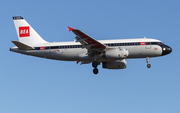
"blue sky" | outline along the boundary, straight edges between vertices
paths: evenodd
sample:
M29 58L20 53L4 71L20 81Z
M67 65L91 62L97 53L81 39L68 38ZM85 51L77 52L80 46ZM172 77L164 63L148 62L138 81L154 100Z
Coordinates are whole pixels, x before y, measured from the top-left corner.
M171 112L176 113L180 113L180 70L179 66L180 62L179 44L180 40L180 22L179 7L180 1L176 0L127 0L113 0L109 1L99 0L93 0L89 1L79 0L74 1L72 0L65 1L53 0L49 1L35 0L28 1L20 0L7 0L0 2L0 12L1 16L0 27L1 62L0 65L1 69L0 74L0 113L60 113L120 113L167 113ZM102 69L102 66L98 66L100 73L96 76L92 73L92 65L77 65L76 62L70 62L50 60L14 53L9 51L10 47L15 46L10 42L13 40L18 40L14 25L12 18L14 16L23 16L32 27L46 40L51 42L72 41L76 38L72 32L69 32L67 26L79 29L98 40L113 39L144 38L144 36L161 40L164 43L172 47L173 51L170 55L150 59L151 68L147 69L146 59L133 59L127 60L128 64L127 69L121 70L110 70Z

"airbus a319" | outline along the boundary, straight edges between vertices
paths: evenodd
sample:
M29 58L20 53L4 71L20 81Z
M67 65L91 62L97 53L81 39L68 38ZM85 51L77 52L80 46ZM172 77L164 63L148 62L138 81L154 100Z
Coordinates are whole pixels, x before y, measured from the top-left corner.
M48 42L43 39L26 21L23 17L17 16L19 17L13 17L13 19L17 33L19 41L11 41L17 46L10 48L10 51L38 57L57 60L68 61L76 61L77 63L81 62L81 64L85 64L92 63L93 71L94 74L98 74L98 70L97 68L102 62L102 67L106 69L125 69L127 65L126 59L139 58L146 58L147 63L147 67L150 68L151 66L149 63L149 58L153 57L157 57L161 56L166 55L172 52L172 49L168 46L162 43L160 40L147 38L146 37L137 39L129 39L107 40L96 40L79 30L68 27L70 32L71 30L75 35L76 41L72 42Z

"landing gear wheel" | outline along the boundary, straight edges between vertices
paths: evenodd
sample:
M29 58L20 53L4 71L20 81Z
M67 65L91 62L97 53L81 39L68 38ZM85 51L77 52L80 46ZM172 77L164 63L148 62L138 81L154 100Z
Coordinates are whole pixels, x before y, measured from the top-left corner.
M98 74L98 69L96 68L94 68L93 71L94 74Z
M146 58L147 63L147 67L150 68L151 66L151 64L149 64L149 57Z
M151 64L147 64L147 67L150 68L151 66Z
M98 65L98 64L95 60L92 64L92 65L95 69Z

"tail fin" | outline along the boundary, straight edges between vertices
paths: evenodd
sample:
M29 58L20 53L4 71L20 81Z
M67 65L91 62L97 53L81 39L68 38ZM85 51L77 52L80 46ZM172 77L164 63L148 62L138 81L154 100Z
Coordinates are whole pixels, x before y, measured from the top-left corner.
M46 43L46 41L42 39L40 35L29 25L23 17L13 17L13 19L15 26L18 37L20 42L30 45L45 43Z

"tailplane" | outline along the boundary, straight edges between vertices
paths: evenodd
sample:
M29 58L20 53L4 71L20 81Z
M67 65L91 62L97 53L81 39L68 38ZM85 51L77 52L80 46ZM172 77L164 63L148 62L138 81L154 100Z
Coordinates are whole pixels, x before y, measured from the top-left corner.
M17 16L19 17L13 17L13 19L15 26L18 37L20 42L21 42L28 45L33 45L38 44L47 43L46 41L42 39L40 35L29 25L23 17Z
M19 49L26 50L33 50L34 48L30 46L17 41L12 41Z

